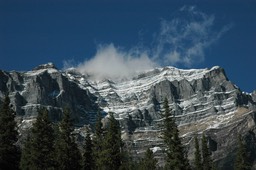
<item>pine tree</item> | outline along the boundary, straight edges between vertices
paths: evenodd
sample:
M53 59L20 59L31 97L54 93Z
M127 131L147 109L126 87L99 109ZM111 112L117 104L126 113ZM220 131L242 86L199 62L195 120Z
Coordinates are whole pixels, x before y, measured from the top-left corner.
M154 157L153 152L148 148L146 152L144 157L140 163L140 170L155 170L157 167L157 161Z
M167 98L165 98L164 103L163 125L162 136L163 140L167 147L166 156L167 154L166 167L168 169L178 169L183 170L190 169L189 163L185 153L184 148L179 137L179 133L178 128L174 120L173 115L171 115L171 114Z
M42 109L38 111L38 115L36 121L33 125L32 129L31 130L31 134L26 143L23 149L22 156L21 165L21 169L32 170L36 169L39 170L54 169L55 162L54 159L54 149L53 145L54 141L54 134L53 130L52 125L48 117L48 112L46 109Z
M93 170L94 168L93 152L93 146L89 131L88 130L86 135L84 148L83 161L83 169L86 170Z
M119 124L119 122L114 118L113 113L109 113L108 124L106 130L106 135L104 139L103 151L102 153L103 161L103 165L104 169L118 170L121 166L122 160L122 151L123 143L121 137L121 130Z
M31 160L32 162L31 153L31 139L30 135L28 135L24 144L22 151L20 165L20 169L24 170L28 170L32 169L30 167L32 163Z
M173 155L173 145L174 147L173 140L173 132L172 132L174 125L175 121L174 123L173 117L170 112L170 108L169 107L167 98L165 98L164 103L164 110L163 119L162 136L163 140L167 147L166 154L167 154L166 167L173 168L172 163L173 160L175 159Z
M237 170L251 170L250 165L248 161L248 156L246 150L246 146L243 142L241 135L239 135L238 140L238 149L235 162L235 166L234 169Z
M15 121L15 113L10 107L10 100L8 96L9 95L6 95L2 106L0 112L0 167L3 169L18 169L19 165L20 156L20 152L19 148L15 145L18 139L17 125Z
M103 144L104 138L103 131L102 116L100 112L98 112L97 115L96 119L95 128L94 136L92 140L93 148L93 156L95 165L95 169L102 169L104 163L103 162L102 151L103 153Z
M134 161L132 155L131 157L128 151L125 151L122 155L122 163L120 168L118 169L121 170L134 170L138 169L139 165L138 163Z
M201 156L199 145L199 142L197 137L196 135L194 139L195 143L195 151L194 155L195 159L195 169L198 170L203 170Z
M57 165L57 169L64 170L77 170L81 169L81 155L77 145L75 142L75 138L72 134L73 130L71 121L70 117L70 113L68 109L64 109L62 121L60 122L59 129L59 136L56 143L56 155Z
M202 165L204 170L211 170L213 167L213 163L211 157L211 153L208 147L207 140L206 136L203 133L201 144L202 142Z

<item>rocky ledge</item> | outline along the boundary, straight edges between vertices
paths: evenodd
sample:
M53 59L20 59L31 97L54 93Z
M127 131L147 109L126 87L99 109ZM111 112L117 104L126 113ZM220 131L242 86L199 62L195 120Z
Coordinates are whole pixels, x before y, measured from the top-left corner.
M172 67L158 68L146 71L129 79L115 80L91 80L89 75L84 75L74 70L60 71L51 63L41 65L28 72L13 72L0 71L0 99L8 92L13 106L17 113L17 119L21 133L30 127L32 122L36 116L38 108L45 107L50 111L50 116L53 121L59 121L63 107L69 107L72 112L72 117L75 121L77 132L84 135L83 126L94 123L96 113L100 110L105 115L109 112L114 112L116 118L120 121L122 128L122 136L126 143L131 147L131 151L136 158L142 156L146 148L151 148L154 152L160 163L163 163L163 154L164 146L159 136L159 124L162 120L160 115L164 98L167 97L169 102L172 114L175 115L176 121L179 126L181 136L188 150L188 155L191 161L193 161L193 139L194 135L206 134L211 147L214 161L218 163L219 169L228 169L234 158L234 154L236 149L237 135L241 134L246 140L248 147L254 149L256 143L255 128L256 91L250 94L243 92L228 79L223 68L218 67L214 67L210 69L195 69L185 70ZM251 159L255 159L253 150Z

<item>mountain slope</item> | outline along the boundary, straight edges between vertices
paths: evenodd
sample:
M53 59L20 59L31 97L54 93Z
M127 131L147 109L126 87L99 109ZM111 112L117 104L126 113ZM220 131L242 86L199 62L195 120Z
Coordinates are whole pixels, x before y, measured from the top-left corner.
M90 121L89 117L92 112L94 114L98 107L95 103L96 97L94 96L86 90L80 88L79 85L71 81L60 71L59 71L51 64L42 65L38 67L31 71L25 72L18 72L14 71L10 72L0 71L0 94L1 98L8 92L15 110L16 110L18 116L20 116L25 119L34 118L37 114L37 109L41 107L47 107L51 114L51 119L55 121L59 121L61 110L64 107L69 107L73 112L73 117L77 123L82 125Z
M132 78L128 78L109 80L94 80L88 75L83 75L71 69L65 71L61 71L55 68L53 64L49 63L37 67L31 71L25 72L13 72L0 71L0 97L3 98L4 94L8 92L10 96L13 107L16 111L21 131L29 126L37 114L36 110L41 107L47 107L53 121L58 121L63 107L69 107L72 112L72 118L74 118L76 126L80 127L94 122L95 113L100 109L103 113L114 112L115 117L120 120L123 131L123 139L131 146L133 155L140 157L148 146L156 153L161 165L163 156L162 151L164 147L159 136L159 123L161 123L161 114L163 99L167 97L173 114L175 115L177 124L179 125L180 133L184 143L188 146L188 156L192 161L193 153L193 136L203 132L207 134L213 153L213 158L220 166L224 167L231 162L234 157L234 153L236 141L236 135L239 133L248 138L248 145L254 142L255 135L250 132L254 132L255 126L256 92L249 94L241 92L241 90L229 81L223 69L219 67L214 67L210 69L197 69L183 70L172 67L158 68L146 71L137 75ZM226 148L233 148L229 150Z

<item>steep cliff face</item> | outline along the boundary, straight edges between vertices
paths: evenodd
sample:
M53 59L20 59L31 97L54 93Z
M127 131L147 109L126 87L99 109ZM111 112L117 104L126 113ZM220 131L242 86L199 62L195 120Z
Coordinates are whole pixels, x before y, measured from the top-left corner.
M254 102L251 96L243 93L228 80L223 69L218 67L215 67L209 70L208 69L194 70L182 70L171 67L156 69L139 75L131 80L111 80L101 81L97 82L93 81L84 81L84 78L77 78L77 80L85 89L89 89L89 91L99 98L104 100L100 102L102 110L108 112L110 111L116 113L116 117L120 119L126 118L129 116L136 118L146 114L148 119L152 119L153 123L160 118L159 112L164 98L167 97L173 113L176 117L176 121L180 125L195 123L212 116L217 116L222 117L228 114L232 114L240 107L246 107L253 106ZM219 125L223 120L218 120ZM213 122L214 127L217 124Z
M228 80L223 69L219 67L214 67L210 69L184 70L178 69L171 67L166 67L149 71L139 75L129 80L110 80L96 82L94 81L80 81L79 77L77 81L91 92L100 98L104 99L104 104L100 105L105 112L112 111L121 122L126 133L123 133L123 138L130 142L134 149L134 155L140 156L143 151L150 146L162 162L161 155L164 147L159 137L160 133L159 124L162 120L160 115L164 98L167 97L173 114L176 118L176 122L179 126L180 132L184 142L187 146L189 159L193 160L193 151L194 146L193 139L194 135L205 133L209 136L209 142L211 142L211 148L214 160L224 169L232 168L233 161L235 154L237 135L240 133L245 136L250 132L254 132L255 120L255 93L250 95L243 92Z
M8 91L14 109L15 109L21 125L21 129L31 122L37 114L36 110L41 107L46 107L50 112L52 120L58 121L63 107L69 107L72 112L72 116L76 121L77 128L94 121L95 113L100 109L104 112L114 112L117 119L120 120L123 130L123 138L131 147L134 156L140 156L148 147L152 149L159 160L162 163L164 145L159 137L160 133L159 125L161 121L162 104L165 97L167 97L170 105L171 111L176 117L176 121L179 126L181 136L188 149L188 155L191 160L193 159L193 135L207 133L214 159L222 168L229 164L233 161L236 144L237 134L242 133L245 138L248 138L248 146L254 147L253 142L256 142L254 133L255 129L256 91L251 94L244 93L237 87L229 81L223 69L219 67L214 67L210 69L198 69L184 70L171 67L159 68L147 71L128 79L102 80L92 80L89 75L82 75L74 70L62 71L57 70L52 63L49 64L41 65L31 71L25 72L10 72L0 71L0 97L3 98L4 94Z
M7 72L1 71L0 74L0 96L2 97L8 92L10 96L13 107L16 111L18 116L24 119L30 119L34 118L37 114L37 109L42 107L46 107L50 112L51 119L54 121L58 121L60 119L60 115L62 111L62 108L67 107L72 110L72 118L74 118L77 125L83 125L90 122L90 117L94 117L93 116L98 108L97 104L95 103L96 97L90 93L86 90L80 88L79 85L69 80L63 73L59 71L51 64L45 64L47 65L42 65L36 68L32 71L26 72Z

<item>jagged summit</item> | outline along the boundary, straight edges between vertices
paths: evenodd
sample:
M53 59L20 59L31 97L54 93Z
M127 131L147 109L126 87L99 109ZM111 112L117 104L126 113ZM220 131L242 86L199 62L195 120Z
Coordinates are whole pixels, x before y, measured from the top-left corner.
M36 67L33 69L32 70L32 71L25 72L25 75L30 76L34 76L42 74L46 72L50 73L49 74L55 73L59 73L62 71L58 70L58 69L53 63L49 62L50 63L40 65Z
M186 79L190 80L199 78L209 72L211 72L215 70L219 70L219 71L224 73L224 69L218 66L215 66L209 69L210 68L198 69L181 69L174 67L170 66L167 66L163 67L157 67L155 68L142 71L134 72L133 74L129 75L122 76L122 74L119 76L105 76L107 77L101 76L96 76L86 72L80 72L75 68L70 68L63 71L71 75L71 77L75 75L80 75L94 82L100 82L108 80L115 82L122 82L130 80L134 80L143 78L148 77L153 77L158 75L161 76L167 76L179 79ZM102 71L104 71L104 68L102 68Z
M31 124L36 116L38 108L48 108L52 121L59 121L62 112L62 108L69 107L72 113L72 117L75 121L76 129L82 135L85 133L81 127L94 123L96 113L100 110L105 115L109 112L114 112L115 117L119 120L122 127L122 135L124 140L132 145L131 153L138 157L147 147L153 150L160 159L164 148L159 137L159 124L162 120L160 115L164 98L167 97L169 102L171 111L180 129L180 133L184 141L190 148L187 155L193 157L193 136L197 134L206 133L213 146L213 159L217 161L221 161L228 164L229 156L235 150L227 150L227 148L235 148L236 134L241 133L246 134L250 131L256 131L256 123L255 119L256 115L256 91L251 94L244 93L228 79L223 68L216 66L209 69L180 69L172 67L157 68L145 71L130 78L115 80L117 79L110 79L94 80L88 75L81 74L74 69L60 71L51 63L38 66L31 71L25 72L0 72L0 97L2 97L8 92L14 109L17 113L17 118L19 126L21 132L25 131Z
M42 64L38 66L31 70L34 71L45 69L54 69L58 70L56 66L51 62L50 62L46 64Z
M208 68L200 69L180 69L175 67L169 66L165 66L167 67L161 67L149 70L147 70L141 73L138 73L138 75L134 75L133 79L146 77L151 76L158 76L156 75L167 77L174 79L186 79L189 81L194 80L192 79L197 79L201 77L210 72L218 70L224 73L224 69L218 66L215 66L209 69Z

